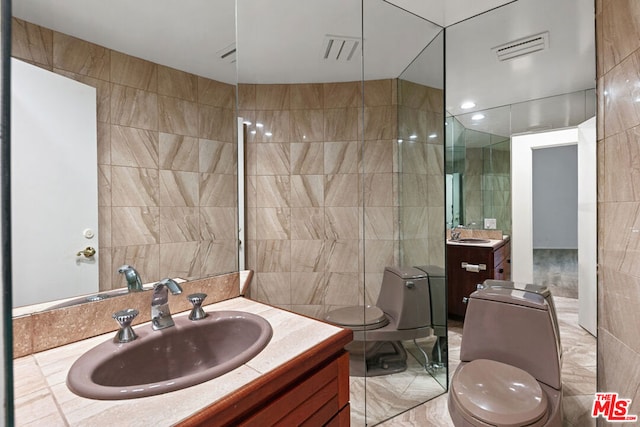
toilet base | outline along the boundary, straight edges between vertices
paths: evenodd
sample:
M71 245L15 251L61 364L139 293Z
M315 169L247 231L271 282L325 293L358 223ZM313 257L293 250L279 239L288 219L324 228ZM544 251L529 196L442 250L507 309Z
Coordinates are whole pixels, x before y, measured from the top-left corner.
M407 369L407 353L404 347L400 341L380 341L370 342L354 341L345 347L350 356L350 376L365 377L369 377L385 375L402 372Z

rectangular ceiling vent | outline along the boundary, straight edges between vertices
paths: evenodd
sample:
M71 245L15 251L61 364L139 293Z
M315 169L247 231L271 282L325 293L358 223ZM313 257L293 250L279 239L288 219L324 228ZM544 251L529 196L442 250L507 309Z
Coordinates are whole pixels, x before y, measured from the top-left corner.
M326 60L349 61L356 57L359 51L358 48L360 45L360 38L356 37L339 36L326 34L322 49L322 57Z
M499 61L504 61L530 54L536 52L548 49L549 45L549 31L523 38L492 48L492 49L496 54Z
M235 63L236 61L236 46L235 42L234 42L217 52L217 55L222 61L230 63Z

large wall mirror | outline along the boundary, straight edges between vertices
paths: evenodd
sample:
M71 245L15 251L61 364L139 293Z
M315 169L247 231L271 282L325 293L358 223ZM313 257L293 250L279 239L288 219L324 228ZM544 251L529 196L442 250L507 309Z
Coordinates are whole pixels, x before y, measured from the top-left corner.
M557 295L576 298L578 294L578 224L577 205L573 207L573 217L564 215L561 208L563 201L576 197L559 194L548 196L552 189L560 191L568 178L562 178L558 185L544 184L545 189L524 191L520 183L540 181L524 175L543 169L524 165L518 151L514 152L515 136L538 134L581 125L595 115L595 50L593 20L595 7L588 2L537 2L518 0L489 12L447 27L447 163L446 167L447 227L496 228L511 237L513 280L551 285ZM591 282L595 287L595 267L584 267L590 270ZM572 240L564 237L564 229L573 229ZM589 229L579 235L595 236L596 229ZM564 144L557 142L548 144L549 148ZM557 265L550 266L553 260L559 260ZM549 238L532 238L532 234ZM558 203L543 202L555 199ZM590 251L595 251L594 241ZM547 13L553 7L554 14Z
M73 97L68 89L64 94L42 95L46 88L59 89L64 83L93 89L94 122L87 136L68 137L43 125L42 138L26 138L27 142L53 137L43 142L56 148L48 153L32 147L20 158L13 158L15 172L33 176L35 181L14 182L14 215L14 219L32 215L22 229L37 228L36 241L27 241L26 233L13 234L20 247L26 248L20 256L14 256L14 271L20 273L14 282L14 295L21 296L22 289L31 288L34 299L16 298L18 306L126 287L125 278L115 271L123 264L134 266L144 283L153 283L165 277L198 278L238 270L235 116L235 1L229 0L212 2L112 3L65 1L54 4L45 1L27 0L13 4L12 56L17 63L14 73L24 69L51 79L53 83L42 83L40 97L26 95L12 100L16 105L27 99L25 110L41 117L46 99L53 111L58 110ZM74 207L62 214L66 229L52 223L55 213L79 200L88 203L85 207ZM70 128L79 128L78 119L87 124L80 113L71 113L67 120ZM42 190L43 184L56 184L63 175L70 179L64 185ZM91 148L86 159L79 159L81 146ZM64 242L62 249L46 249L50 242ZM90 220L81 216L92 209L96 215ZM81 171L72 170L73 164L87 168ZM70 166L64 166L64 159L74 158ZM86 181L93 191L80 187Z
M547 286L556 300L563 348L563 372L585 372L579 381L563 375L564 389L573 389L575 397L564 402L565 423L587 424L588 409L577 402L581 397L588 401L596 388L596 351L595 328L596 304L596 270L595 175L595 151L596 75L595 68L594 1L517 0L446 28L446 101L447 118L446 159L447 227L495 228L510 236L511 279L517 282ZM586 163L579 153L590 149L591 163ZM585 140L579 135L591 135ZM563 215L566 208L571 215ZM450 280L449 287L457 284Z
M461 15L432 20L448 25L446 29L420 17L431 13L426 3L407 0L260 0L107 2L22 0L13 4L12 56L27 68L89 87L95 94L95 137L82 142L95 145L95 160L82 162L95 167L97 224L79 224L62 260L75 269L93 268L96 274L95 293L113 292L126 286L118 266L133 265L147 284L169 276L193 279L237 270L243 264L255 271L249 297L321 320L336 309L378 304L387 267L414 268L443 280L446 266L446 228L498 228L517 244L520 217L514 208L514 138L579 125L595 114L593 3L568 0L518 0L468 19ZM351 409L353 425L377 425L446 391L448 376L446 289L430 289L429 309L435 334L400 341L407 365L396 374L351 376ZM497 57L500 45L521 43L527 37L536 46L527 54ZM47 211L74 198L87 199L86 193L72 196L68 189L48 193ZM41 240L59 240L47 231L48 211L40 212ZM65 279L46 277L36 285L56 290ZM23 259L26 272L45 254ZM244 191L238 194L238 166L243 165ZM242 136L244 158L238 158L237 139ZM571 288L551 290L572 298ZM364 358L376 351L363 345ZM237 219L243 201L244 225ZM533 261L536 247L524 255ZM20 191L28 204L28 187Z
M239 243L247 266L256 272L249 294L252 298L323 320L332 309L376 303L381 292L385 267L414 268L438 278L440 286L424 304L425 310L438 314L436 333L403 341L401 350L407 352L406 369L392 375L368 375L351 378L353 425L377 424L445 392L447 385L447 348L444 309L444 29L384 0L317 1L301 4L295 0L137 3L57 2L26 0L14 4L12 56L26 68L90 88L96 100L94 136L75 143L95 144L94 160L83 161L97 179L97 225L80 223L62 260L73 268L94 268L98 278L90 295L115 295L126 283L116 269L125 264L134 266L145 284L167 277L198 278L237 270ZM67 190L52 190L48 211L73 198L88 199L86 192L74 196ZM15 308L17 314L50 308L52 303L40 301L36 306ZM245 191L237 196L237 166L244 166ZM238 202L244 202L245 226L238 223ZM46 299L71 298L74 303L85 301L65 292ZM55 290L63 280L48 276L46 286ZM237 136L243 139L244 158L237 158ZM45 225L42 240L52 240ZM46 211L38 221L47 224ZM237 229L246 233L240 243ZM33 167L27 160L20 167Z
M316 1L307 2L254 0L238 2L238 109L246 128L247 265L257 272L250 292L253 298L320 319L336 309L377 303L386 266L444 268L443 151L443 29L384 0ZM437 336L402 342L402 349L407 352L406 368L397 373L368 371L350 376L352 425L375 425L446 391L446 325L442 325ZM363 358L375 353L365 347ZM431 300L443 307L444 301Z

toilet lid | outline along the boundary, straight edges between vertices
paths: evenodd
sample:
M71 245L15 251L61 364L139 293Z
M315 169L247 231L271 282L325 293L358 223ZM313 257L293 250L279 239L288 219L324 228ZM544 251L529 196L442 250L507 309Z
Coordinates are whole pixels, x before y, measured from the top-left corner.
M517 426L530 425L543 418L547 412L548 402L546 395L535 378L525 371L516 367L492 360L478 359L461 366L453 377L451 385L451 390L463 415L470 416L491 425L500 426Z
M382 327L388 324L388 319L382 310L375 306L351 306L334 310L328 313L326 317L326 320L332 323L348 327L352 329L364 328L369 329L374 329Z

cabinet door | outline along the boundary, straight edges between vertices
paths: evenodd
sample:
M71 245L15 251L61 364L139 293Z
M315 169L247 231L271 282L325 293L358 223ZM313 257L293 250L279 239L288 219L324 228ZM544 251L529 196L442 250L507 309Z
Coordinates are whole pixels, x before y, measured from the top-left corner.
M481 247L449 245L447 252L448 296L448 311L450 316L457 317L464 317L466 310L466 305L464 301L470 294L476 290L478 284L489 278L493 278L494 273L493 262L493 249ZM463 263L475 265L481 265L484 270L474 271L469 271L463 267Z

